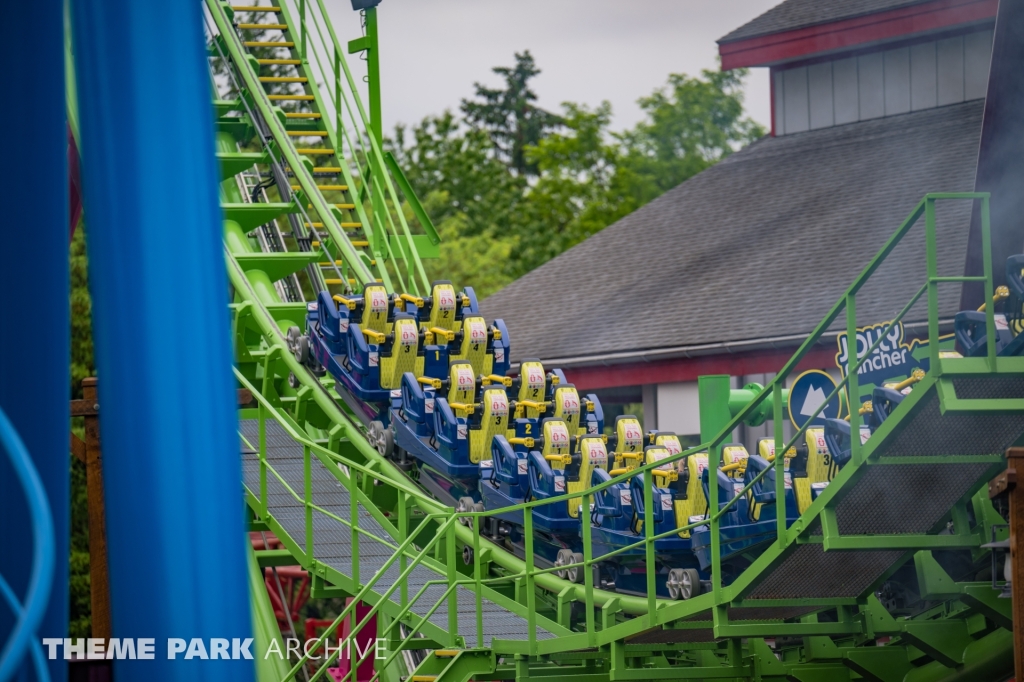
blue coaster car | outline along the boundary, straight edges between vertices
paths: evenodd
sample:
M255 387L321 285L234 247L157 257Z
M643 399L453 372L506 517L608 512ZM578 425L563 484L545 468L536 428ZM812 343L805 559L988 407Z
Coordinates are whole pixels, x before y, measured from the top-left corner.
M507 377L475 376L472 363L465 360L455 360L450 364L448 378L441 380L407 373L402 377L401 396L392 412L392 426L396 446L446 479L460 481L463 487L475 490L480 473L480 463L489 457L493 436L507 434L510 409L507 390L513 381ZM479 500L479 494L473 494L474 501Z
M528 359L521 362L519 375L512 382L510 393L514 400L515 418L541 419L549 416L562 419L570 430L570 434L576 436L602 434L604 427L603 409L596 395L590 393L582 399L576 388L566 381L564 373L558 368L546 373L540 360Z
M405 294L400 296L406 312L415 315L422 331L432 336L436 344L443 347L444 351L434 350L438 362L445 353L451 360L464 360L471 363L475 375L506 375L510 366L510 351L507 328L502 320L496 320L492 326L488 326L484 317L480 315L475 294L471 286L458 293L449 281L432 282L430 296L422 298Z
M543 419L531 418L517 418L514 423L514 436L495 435L491 443L491 460L481 462L481 494L485 509L499 509L520 504L529 500L540 500L565 495L570 484L580 482L581 454L575 450L576 438L562 419L548 417ZM568 502L562 501L535 508L532 517L534 534L553 547L567 545L578 546L579 515L570 515ZM522 527L524 523L524 512L520 510L499 514L497 518ZM553 562L555 557L545 557Z
M690 502L700 485L686 467L674 461L613 485L596 494L591 506L591 539L594 556L600 558L644 539L646 512L644 490L648 476L653 476L652 513L655 534L670 534L655 541L656 566L646 566L646 548L640 546L615 554L601 564L601 571L618 589L639 592L646 590L646 571L657 571L656 586L659 594L675 599L687 599L701 593L701 576L692 555L689 531L671 532L686 525L690 515ZM582 479L580 490L609 481L612 477L631 471L644 464L652 464L682 451L678 437L669 432L657 432L645 438L638 420L632 415L617 417L612 442L617 450L608 455L603 438L583 437L580 444L584 463L589 465L589 481ZM575 498L571 505L579 508L581 498ZM645 447L645 440L653 443Z
M448 364L447 347L434 343L434 334L420 330L416 316L398 310L396 303L401 298L389 296L382 285L367 285L362 296L349 297L332 296L326 291L320 293L317 301L307 306L308 353L301 360L324 367L338 382L338 392L365 421L375 420L387 425L391 393L399 388L402 375L410 371L416 376L446 377Z
M911 391L913 385L925 377L925 371L917 367L908 379L897 383L888 383L883 386L874 388L872 393L870 426L872 432L880 426Z
M1024 253L1007 258L1005 274L1007 285L997 289L993 304L1006 299L1004 313L995 315L996 348L997 356L1016 356L1024 353L1024 336L1020 333L1024 326ZM961 311L954 317L954 327L957 343L966 357L984 356L987 352L987 337L985 315L985 303L976 311Z

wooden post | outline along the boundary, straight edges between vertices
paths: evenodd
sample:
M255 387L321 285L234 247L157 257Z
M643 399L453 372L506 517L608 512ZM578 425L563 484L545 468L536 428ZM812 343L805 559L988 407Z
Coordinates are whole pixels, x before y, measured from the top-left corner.
M1024 562L1024 552L1019 552L1018 538L1024 538L1024 492L1016 487L1017 473L1024 471L1024 448L1009 448L1006 452L1008 463L1006 475L1006 487L1008 491L1008 510L1010 529L1010 550L1012 566L1011 572L1012 610L1015 668L1015 679L1024 681L1024 571L1021 566Z
M89 529L91 605L91 637L109 639L111 635L109 584L106 541L102 461L99 422L99 409L96 378L90 377L82 380L83 399L71 402L71 415L83 417L85 430L84 449L86 472Z

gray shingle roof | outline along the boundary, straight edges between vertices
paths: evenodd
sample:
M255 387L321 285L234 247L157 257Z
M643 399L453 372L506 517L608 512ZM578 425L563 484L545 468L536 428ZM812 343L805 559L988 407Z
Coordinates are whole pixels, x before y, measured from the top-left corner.
M687 181L487 298L481 305L486 316L504 318L509 328L514 358L577 359L576 365L606 355L800 336L809 333L927 192L973 191L983 100L759 141ZM858 325L891 320L924 282L923 230L919 228L901 244L858 297ZM938 216L940 275L962 275L970 214L969 202L939 204ZM939 301L944 318L957 310L960 289L947 284ZM907 317L907 321L926 319L923 299Z
M875 13L921 3L927 0L787 0L719 39L718 43L724 43L761 36Z

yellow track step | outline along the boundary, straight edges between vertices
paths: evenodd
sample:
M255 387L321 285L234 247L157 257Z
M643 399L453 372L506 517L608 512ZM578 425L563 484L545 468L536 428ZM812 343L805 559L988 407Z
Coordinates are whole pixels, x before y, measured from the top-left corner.
M313 173L341 173L341 168L339 167L314 167Z
M325 149L303 148L297 148L295 151L300 154L309 155L333 155L335 150L331 149Z
M280 12L281 8L278 6L232 6L232 9L236 11L249 12Z
M292 131L290 130L286 132L289 136L298 137L327 137L328 133L325 131Z
M362 227L361 223L347 222L343 222L339 225L344 229L358 229ZM315 222L311 223L305 223L305 227L322 228L324 227L322 222Z
M324 282L328 285L341 285L343 280L335 278L325 278ZM348 281L349 284L354 285L357 281L353 278L349 278Z
M287 47L289 48L294 47L294 42L290 41L246 41L242 44L247 47Z
M314 95L276 95L272 94L267 96L270 100L287 101L309 101L314 99Z
M257 62L261 65L300 65L302 60L296 59L279 59L269 58L267 59L258 59Z
M288 30L288 24L275 24L269 23L265 24L255 23L244 23L236 25L238 29L255 29L278 30Z
M456 656L460 653L460 650L452 650L440 649L434 651L435 657L442 658L452 658Z
M338 208L344 210L352 210L355 208L355 204L351 203L336 203L330 204ZM312 204L307 205L307 211L313 208Z
M286 112L286 118L307 119L319 119L323 116L319 113L311 112Z
M414 675L410 677L410 682L433 682L437 679L437 675Z
M346 185L317 185L316 187L322 191L346 191L349 187ZM297 191L301 189L301 185L291 185L291 189L294 191Z
M259 81L265 83L305 83L309 80L305 77L259 77Z

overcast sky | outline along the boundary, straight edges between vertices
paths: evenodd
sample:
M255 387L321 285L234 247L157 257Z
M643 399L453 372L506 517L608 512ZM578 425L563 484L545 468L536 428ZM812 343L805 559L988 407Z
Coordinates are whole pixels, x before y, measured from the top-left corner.
M699 74L701 69L715 67L717 39L778 3L774 0L383 0L378 10L380 33L385 131L387 135L398 121L409 124L448 108L457 109L461 98L471 96L476 80L495 87L501 82L490 67L513 64L513 53L529 49L543 73L534 80L540 106L557 111L564 100L594 105L609 99L614 111L613 128L628 128L642 118L636 100L664 84L669 73ZM746 107L751 116L767 127L770 123L768 69L754 69L746 79ZM348 0L327 0L340 40L346 41L360 34L358 16ZM364 74L364 64L350 56L350 64Z

